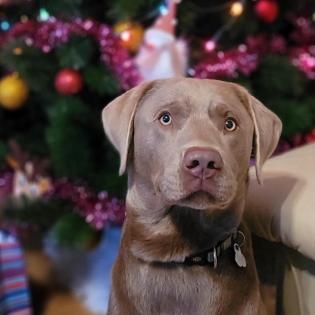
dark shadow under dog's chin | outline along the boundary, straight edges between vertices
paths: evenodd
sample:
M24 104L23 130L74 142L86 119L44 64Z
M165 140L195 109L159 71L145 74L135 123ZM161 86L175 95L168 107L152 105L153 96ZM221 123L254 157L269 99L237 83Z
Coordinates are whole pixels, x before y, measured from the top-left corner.
M204 249L210 248L230 235L240 224L240 217L238 209L228 208L223 211L221 210L213 210L209 211L202 209L197 209L178 205L174 205L168 209L167 214L170 217L172 222L183 239L189 243L193 248Z

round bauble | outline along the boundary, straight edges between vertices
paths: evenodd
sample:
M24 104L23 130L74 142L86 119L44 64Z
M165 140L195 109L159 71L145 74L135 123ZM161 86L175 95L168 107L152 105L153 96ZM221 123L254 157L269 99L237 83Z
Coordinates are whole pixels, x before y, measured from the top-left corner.
M70 95L78 93L81 91L83 84L82 78L81 74L77 71L73 69L67 68L61 70L56 74L54 84L55 82L55 87L57 91L61 94L66 95Z
M29 92L28 87L26 83L17 73L13 73L4 77L0 81L0 105L4 108L10 110L14 110L18 109L23 106L28 96Z
M122 21L114 25L113 29L115 33L119 36L121 45L122 46L131 52L136 52L141 44L143 39L144 31L142 25L137 23L126 21Z
M305 139L306 143L315 143L315 129L312 129L307 135L306 133Z
M274 22L277 18L279 13L279 8L278 3L274 0L260 0L256 2L255 7L255 11L258 17L265 22L270 23Z

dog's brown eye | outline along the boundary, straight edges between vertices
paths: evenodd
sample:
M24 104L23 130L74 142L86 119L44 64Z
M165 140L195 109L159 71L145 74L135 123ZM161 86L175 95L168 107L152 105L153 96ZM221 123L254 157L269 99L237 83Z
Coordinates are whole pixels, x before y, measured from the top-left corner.
M160 123L164 125L168 125L170 124L172 120L171 115L167 112L166 112L162 114L159 119Z
M232 118L227 118L225 121L225 129L228 131L233 131L237 128L237 124L235 120Z

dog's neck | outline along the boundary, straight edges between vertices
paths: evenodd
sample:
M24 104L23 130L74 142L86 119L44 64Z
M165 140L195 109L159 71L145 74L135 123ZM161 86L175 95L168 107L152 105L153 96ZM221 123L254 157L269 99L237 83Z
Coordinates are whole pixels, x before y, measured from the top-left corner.
M236 216L235 204L228 208L222 211L222 209L213 211L201 210L184 207L174 206L169 209L169 216L177 232L185 242L191 246L192 250L199 251L211 248L228 237L239 224L239 220Z
M229 236L235 228L239 226L244 206L244 200L235 200L226 210L200 210L177 206L161 208L143 208L147 202L137 196L134 198L129 194L127 200L127 217L126 217L123 241L128 243L126 247L131 251L132 255L146 262L154 262L158 261L163 262L176 261L180 262L184 261L185 257L212 247ZM137 205L133 202L137 199ZM139 206L143 209L139 211Z

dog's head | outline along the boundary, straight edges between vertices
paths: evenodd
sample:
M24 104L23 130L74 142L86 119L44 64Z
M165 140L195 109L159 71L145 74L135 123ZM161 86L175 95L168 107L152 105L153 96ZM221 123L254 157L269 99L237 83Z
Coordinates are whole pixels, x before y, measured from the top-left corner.
M262 165L275 149L280 135L282 125L278 117L240 86L232 83L214 80L186 79L182 78L146 82L130 90L113 101L103 111L103 122L107 135L120 154L120 175L128 168L130 172L130 186L136 184L146 188L166 206L178 205L196 209L225 209L234 201L240 189L244 189L253 145L255 142L256 168L257 177L260 182Z

